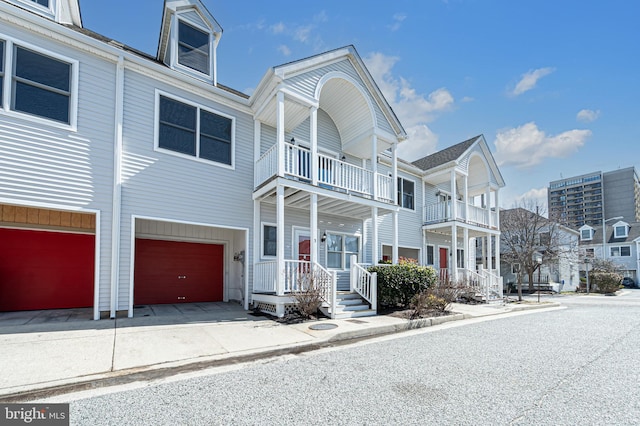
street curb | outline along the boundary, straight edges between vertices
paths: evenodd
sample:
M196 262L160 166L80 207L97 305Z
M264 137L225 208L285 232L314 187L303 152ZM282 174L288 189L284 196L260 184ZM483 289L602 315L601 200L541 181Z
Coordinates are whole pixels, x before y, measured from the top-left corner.
M209 356L199 360L196 358L115 371L107 372L67 379L72 382L46 385L39 388L31 389L4 394L0 394L0 403L16 403L47 398L67 393L97 389L141 381L157 380L166 377L220 366L244 363L291 354L300 354L325 348L336 347L369 339L374 337L388 335L443 324L449 322L481 317L458 313L444 316L409 320L396 324L384 325L342 332L326 338L321 338L317 341L309 343L301 343L228 356L224 355ZM488 315L499 315L516 311L555 307L559 307L560 303L549 303L542 305L530 305L518 307L508 312L496 312Z

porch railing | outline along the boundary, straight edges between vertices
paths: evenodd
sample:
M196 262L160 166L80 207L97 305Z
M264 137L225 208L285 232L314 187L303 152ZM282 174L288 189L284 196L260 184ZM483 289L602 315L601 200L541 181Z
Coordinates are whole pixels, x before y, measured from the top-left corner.
M323 154L317 154L317 183L324 187L344 192L354 193L369 198L374 198L380 201L391 203L395 200L393 192L393 179L388 176L351 164ZM310 149L289 143L285 143L283 155L284 159L284 176L312 183L314 174L312 168L312 158ZM278 150L276 144L265 152L258 160L256 164L256 187L278 174Z
M497 225L497 213L480 207L469 204L468 205L463 201L456 201L456 218L453 217L453 211L451 201L440 201L440 202L429 204L424 207L425 220L425 224L444 222L455 220L462 221L488 227L493 227Z
M377 274L369 272L363 265L357 263L357 256L353 255L351 257L350 288L352 292L356 292L365 300L370 303L371 309L375 312L377 309Z
M335 312L337 279L335 272L329 271L318 264L300 260L285 260L284 265L284 270L280 275L278 271L277 261L273 261L259 262L254 265L254 282L253 291L257 293L274 293L277 295L284 295L304 289L304 285L312 278L324 302L331 308L331 312Z
M503 300L503 281L502 277L496 274L491 271L486 269L483 269L478 272L484 277L486 289L487 301L494 300Z

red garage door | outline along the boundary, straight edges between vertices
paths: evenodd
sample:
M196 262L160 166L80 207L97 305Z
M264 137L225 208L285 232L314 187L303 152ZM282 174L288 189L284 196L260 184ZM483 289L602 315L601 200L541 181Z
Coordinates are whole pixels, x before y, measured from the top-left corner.
M134 289L134 304L186 303L219 301L223 299L223 245L141 239L136 239L135 256Z
M95 235L12 229L0 229L0 311L12 311L63 308L86 307L93 306Z

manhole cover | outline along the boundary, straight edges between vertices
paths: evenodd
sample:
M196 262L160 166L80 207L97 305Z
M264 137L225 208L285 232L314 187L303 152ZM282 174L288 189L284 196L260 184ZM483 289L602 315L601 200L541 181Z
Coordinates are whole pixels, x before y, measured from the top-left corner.
M309 326L309 329L314 330L328 330L333 329L338 327L338 325L337 324L327 323L318 323L320 324L316 324Z

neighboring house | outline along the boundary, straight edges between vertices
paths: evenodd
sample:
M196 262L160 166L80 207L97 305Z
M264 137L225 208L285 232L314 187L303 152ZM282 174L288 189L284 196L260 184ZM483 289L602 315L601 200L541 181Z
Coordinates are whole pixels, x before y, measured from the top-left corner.
M334 316L341 291L355 293L348 304L375 314L370 277L363 266L387 258L396 263L401 255L441 269L441 275L454 279L471 275L485 282L497 283L491 258L481 268L466 259L475 259L475 238L499 237L498 189L505 185L482 135L410 164L397 158L397 146L407 135L352 45L269 69L250 97L218 83L216 50L223 30L200 0L165 0L157 56L150 56L83 28L77 0L0 0L0 76L2 100L0 115L0 214L0 311L84 307L93 307L94 318L134 315L136 305L234 300L281 316L293 305L291 294L304 274L313 271Z
M536 270L533 277L534 288L547 287L557 292L564 291L575 291L579 284L579 264L580 260L578 247L579 233L571 228L556 223L538 215L539 224L536 234L531 242L531 248L533 252L533 257L538 257L543 262ZM529 286L529 279L524 267L517 262L511 260L509 244L504 240L510 233L512 237L519 237L517 232L507 233L502 234L503 241L501 246L503 254L500 269L500 273L506 284L514 286L517 284L518 273L522 274L523 290ZM516 209L501 210L501 216L506 220L506 216ZM524 239L531 228L522 232ZM536 213L528 212L528 214L535 215Z
M580 248L582 252L583 258L594 258L607 260L612 262L618 266L623 276L632 278L638 284L638 272L640 269L640 222L633 222L629 223L621 220L610 225L606 224L604 238L603 240L602 226L593 227L586 224L579 229L580 235ZM591 269L592 265L585 265L584 260L581 266L581 271L584 275L587 267Z

